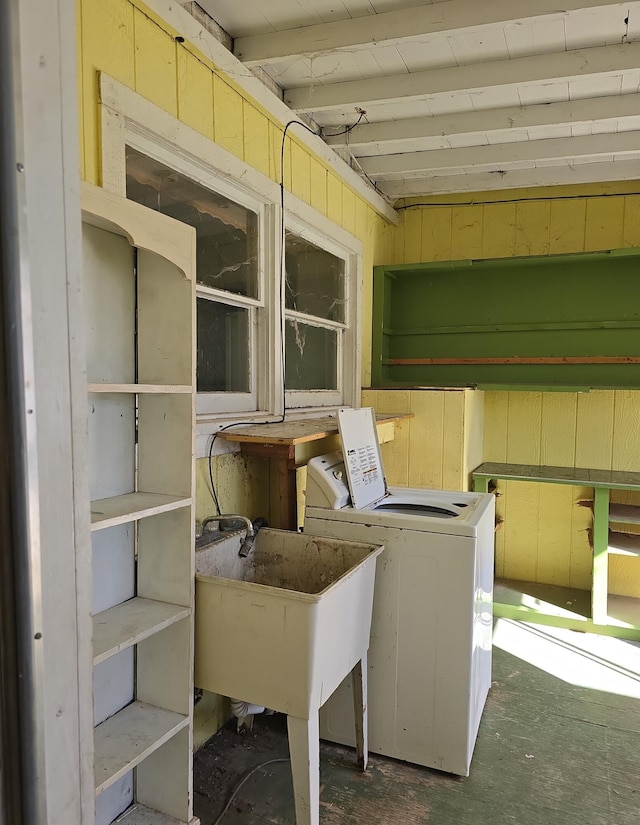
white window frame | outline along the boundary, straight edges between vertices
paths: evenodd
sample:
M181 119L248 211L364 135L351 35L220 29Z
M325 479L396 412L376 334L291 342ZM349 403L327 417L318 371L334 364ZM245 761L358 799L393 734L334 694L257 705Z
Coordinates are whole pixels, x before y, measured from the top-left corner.
M265 323L259 323L259 314L270 315L273 296L268 296L266 285L273 278L274 262L268 254L269 248L268 240L274 230L274 206L255 197L250 191L229 182L207 167L197 158L190 156L185 152L177 152L175 147L143 127L137 125L129 128L125 127L125 144L173 169L199 184L254 212L258 218L258 253L257 298L241 296L222 289L213 288L196 283L196 297L242 308L248 311L249 391L245 393L233 392L198 392L196 402L196 411L199 416L227 415L231 413L259 413L263 415L268 411L265 381L258 378L269 374L266 356Z
M292 212L285 211L285 229L290 232L344 261L344 322L339 322L317 319L310 315L284 308L285 330L288 319L297 320L306 325L335 330L337 334L336 370L337 378L337 390L287 390L285 396L286 407L291 410L308 408L350 406L354 405L345 403L345 388L352 384L353 378L350 368L354 363L344 355L358 345L353 339L353 331L357 328L358 316L357 308L358 256L331 237L331 226L309 225Z
M215 412L202 409L202 401L198 402L198 434L216 432L226 420L266 421L282 417L284 399L287 418L326 415L329 410L342 406L360 406L360 294L362 275L362 242L293 194L286 192L284 222L286 228L345 260L345 319L348 325L342 335L342 358L339 367L339 393L288 393L284 394L282 361L283 345L281 320L285 311L279 277L274 277L280 266L280 243L284 235L280 215L280 187L271 179L103 72L100 77L102 137L102 184L105 189L126 196L125 146L129 145L193 178L192 169L200 170L202 176L198 182L242 204L258 205L262 232L264 269L261 300L263 307L253 309L265 313L264 323L257 323L256 343L259 356L255 369L258 374L254 410L233 408L243 406L228 398L233 393L216 394ZM216 300L247 306L252 300L214 289ZM198 293L209 292L208 287L198 287Z

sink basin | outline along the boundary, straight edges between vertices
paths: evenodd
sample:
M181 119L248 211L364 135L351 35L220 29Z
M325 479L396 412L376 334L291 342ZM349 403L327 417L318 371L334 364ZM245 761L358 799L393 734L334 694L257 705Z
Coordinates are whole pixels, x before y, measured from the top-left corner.
M322 705L368 650L376 559L383 549L380 545L357 543L280 530L262 528L247 559L237 555L244 532L196 551L195 680L195 686L305 719Z

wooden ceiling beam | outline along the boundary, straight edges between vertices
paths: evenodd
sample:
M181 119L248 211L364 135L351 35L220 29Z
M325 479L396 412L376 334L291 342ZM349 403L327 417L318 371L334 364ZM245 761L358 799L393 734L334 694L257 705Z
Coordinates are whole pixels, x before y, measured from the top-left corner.
M380 181L380 189L391 199L397 201L402 198L466 193L470 194L491 191L562 185L597 183L634 180L640 180L640 159L609 162L590 163L510 170L499 172L484 172L432 177L418 177L408 180Z
M359 17L322 24L310 25L267 34L235 38L234 54L248 66L276 63L299 57L316 57L337 51L366 49L397 44L406 39L416 40L434 34L450 35L462 33L488 25L512 24L527 20L553 17L560 18L581 10L609 6L620 9L621 23L628 14L629 3L625 4L617 0L565 0L559 5L557 0L494 0L490 3L473 0L450 0L444 2Z
M359 150L376 148L379 154L416 150L416 142L433 138L445 138L463 135L485 135L492 132L505 132L540 127L581 125L640 116L640 93L623 94L563 102L534 104L529 106L509 107L426 117L360 124L348 133L324 138L327 144L334 147L348 146L351 152L358 156Z
M523 141L459 148L438 149L418 152L393 154L359 158L359 164L364 172L378 181L394 177L410 177L417 174L442 170L464 170L481 167L494 167L499 170L525 163L530 164L540 161L572 162L579 158L595 159L601 156L640 156L640 131L631 131L562 138Z
M466 93L494 88L541 83L558 83L598 75L637 71L640 66L640 41L627 44L589 48L457 66L369 79L308 86L286 90L284 98L286 104L296 112L318 113L329 110L352 112L358 107L366 109L370 105L402 101L406 102L444 93Z

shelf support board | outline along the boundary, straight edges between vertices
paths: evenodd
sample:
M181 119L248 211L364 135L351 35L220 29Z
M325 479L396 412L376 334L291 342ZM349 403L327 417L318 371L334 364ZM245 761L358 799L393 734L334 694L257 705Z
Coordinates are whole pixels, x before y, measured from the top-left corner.
M608 515L610 491L605 487L595 487L594 493L593 542L592 600L592 617L595 624L607 624L608 580Z

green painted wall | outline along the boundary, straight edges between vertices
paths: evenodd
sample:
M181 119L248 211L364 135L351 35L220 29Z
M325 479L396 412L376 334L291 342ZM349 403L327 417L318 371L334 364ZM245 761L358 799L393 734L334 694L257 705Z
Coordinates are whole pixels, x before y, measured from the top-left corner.
M497 385L567 387L640 387L640 258L637 249L566 255L539 256L375 267L374 276L374 311L372 375L375 385L493 386ZM532 364L424 363L441 359L448 362L514 358L550 359L556 363ZM635 358L627 363L575 363L570 360L574 358Z

